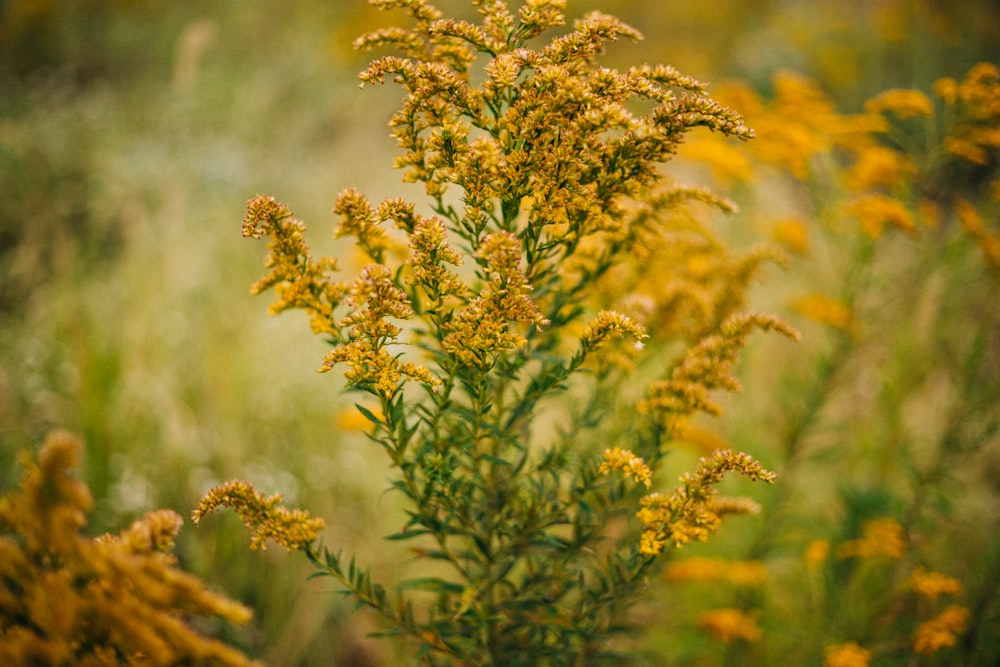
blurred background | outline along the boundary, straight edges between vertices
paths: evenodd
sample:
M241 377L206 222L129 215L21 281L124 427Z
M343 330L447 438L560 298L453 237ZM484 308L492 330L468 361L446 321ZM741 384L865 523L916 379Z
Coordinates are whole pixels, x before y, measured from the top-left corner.
M349 44L364 31L404 21L400 14L381 15L361 0L260 2L173 0L0 0L0 484L7 489L18 480L17 451L37 447L50 428L69 428L87 441L86 480L97 500L89 531L118 531L146 511L164 506L187 516L209 485L239 476L327 520L326 544L360 552L379 570L395 567L378 542L386 512L387 467L357 428L337 374L315 375L326 348L298 314L268 318L266 298L252 298L246 290L261 275L264 246L239 237L245 201L256 194L273 194L309 225L314 253L344 252L331 236L334 196L352 184L376 201L390 195L420 198L390 167L395 148L386 125L401 96L392 86L358 89L356 74L368 61ZM798 348L755 342L742 369L748 392L727 402L727 416L707 426L715 435L753 453L795 483L771 490L765 527L739 524L716 555L766 560L775 584L811 538L845 539L879 513L955 528L948 544L925 537L928 557L964 581L979 624L970 645L985 660L999 656L995 575L1000 576L997 439L997 287L975 244L940 231L916 239L890 239L861 272L857 244L825 231L814 234L810 254L770 273L752 305L788 316L807 336ZM961 79L976 62L1000 62L1000 5L986 1L699 0L570 0L571 17L599 7L642 30L645 42L613 46L606 60L612 66L664 62L713 85L742 80L765 101L774 94L774 74L788 69L816 81L836 109L847 115L887 88L930 89L939 77ZM237 518L223 514L182 532L178 552L183 566L257 611L248 627L203 627L271 665L393 665L393 648L364 637L376 627L366 615L356 616L328 581L305 581L311 568L279 548L252 555ZM676 614L645 611L662 636L644 647L663 664L770 664L760 650L744 651L746 663L734 662L734 645L715 641ZM753 243L754 224L791 210L822 223L807 184L726 187L746 212L720 231L736 246ZM871 316L865 340L823 328L789 307L789 298L812 291L859 295L857 317ZM675 609L706 599L704 593L681 591ZM468 3L442 0L438 7L468 16ZM948 446L959 452L950 458L926 453ZM761 594L734 591L735 605ZM901 465L924 455L934 466ZM784 603L776 593L764 611Z

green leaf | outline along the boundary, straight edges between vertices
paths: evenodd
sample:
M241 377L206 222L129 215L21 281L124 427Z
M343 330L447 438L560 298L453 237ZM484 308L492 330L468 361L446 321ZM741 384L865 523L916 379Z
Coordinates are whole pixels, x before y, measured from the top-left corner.
M399 583L397 587L400 591L417 589L430 592L443 593L460 594L466 589L462 585L442 579L438 577L421 577L405 580Z
M384 425L384 421L375 415L372 411L360 404L356 403L355 404L356 409L367 419L371 422L376 425Z
M414 538L423 535L432 533L431 530L418 528L416 529L407 529L403 531L385 536L382 538L389 541L402 541Z

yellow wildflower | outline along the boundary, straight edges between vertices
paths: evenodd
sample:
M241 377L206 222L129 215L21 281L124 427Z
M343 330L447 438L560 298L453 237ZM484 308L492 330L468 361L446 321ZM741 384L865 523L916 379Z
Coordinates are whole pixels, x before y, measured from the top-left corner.
M540 328L548 323L537 306L529 297L531 286L518 266L521 259L520 243L514 235L508 232L496 232L484 238L476 254L484 264L484 269L490 280L464 310L459 311L449 326L450 332L443 341L444 349L465 365L486 369L492 366L498 353L504 349L518 349L527 342L523 335L511 330L511 324L518 322L531 323Z
M638 483L644 484L647 488L651 487L651 471L641 457L637 456L630 451L616 447L612 449L605 449L603 460L599 468L600 473L606 475L613 471L619 471L626 476L630 476Z
M889 112L902 120L917 117L924 117L933 115L934 111L933 105L926 95L919 90L901 89L889 89L868 100L865 104L865 111L869 113L882 113Z
M854 642L847 642L847 643L831 645L825 648L825 659L823 663L823 667L868 667L871 659L871 652L863 648Z
M385 348L395 340L403 329L384 318L409 319L414 313L405 292L395 285L390 270L382 264L370 264L364 267L356 279L349 287L345 303L356 309L349 315L336 322L338 329L349 329L348 342L338 345L324 357L320 372L326 372L342 362L348 366L345 376L349 385L362 387L383 396L391 396L397 389L404 376L432 385L440 383L426 368L402 362Z
M734 515L753 516L759 514L761 510L761 505L749 497L717 496L711 501L711 507L714 512L721 517L728 515Z
M1000 69L995 64L982 62L972 67L960 83L948 78L938 80L934 86L935 91L949 106L953 107L956 119L943 143L943 147L951 154L977 165L986 165L991 161L990 153L1000 147L1000 73Z
M803 296L795 300L792 304L793 309L812 321L847 332L852 333L857 332L858 324L853 314L845 303L817 293Z
M311 518L307 512L299 509L289 510L281 505L282 495L276 494L266 497L246 481L234 480L225 484L214 487L201 499L198 506L192 513L192 520L197 525L204 516L222 507L228 507L235 510L251 533L251 549L266 550L265 540L271 539L291 550L305 548L317 538L318 532L324 528L324 521L320 518Z
M765 565L759 561L728 561L720 559L704 557L696 557L668 563L665 577L672 581L723 581L742 586L755 586L763 584L767 578L767 571Z
M294 308L302 309L307 313L313 333L339 335L333 320L333 312L345 295L346 286L333 280L332 275L338 269L333 258L311 259L308 244L304 241L305 225L295 218L287 206L271 197L259 196L248 201L246 214L242 224L243 236L257 239L263 234L270 238L265 264L271 271L251 287L251 293L258 294L273 287L279 299L268 308L272 315Z
M983 166L988 164L989 158L987 151L966 137L949 136L944 138L943 142L943 146L948 153L977 165Z
M936 80L933 85L933 89L936 95L942 99L949 106L954 105L958 97L958 84L952 77L943 77Z
M698 621L698 626L727 644L735 640L741 640L753 643L760 640L762 632L755 619L742 610L735 608L721 608L703 612Z
M845 208L845 212L858 220L863 231L874 240L881 236L884 225L888 224L908 233L915 233L915 224L911 212L899 201L882 194L877 193L860 196L848 202Z
M695 473L687 473L681 477L682 486L677 487L671 494L653 493L641 499L641 508L636 515L645 528L641 544L642 553L653 556L658 555L668 540L678 547L693 541L705 541L718 527L726 507L725 503L716 506L717 494L714 486L719 483L728 471L737 471L752 480L774 481L775 474L766 470L748 454L734 452L730 450L718 450L711 457L702 458Z
M809 247L809 231L807 226L800 218L788 218L775 221L771 227L770 234L771 239L785 248L801 256L807 256Z
M734 183L746 183L754 177L754 171L745 151L738 149L728 142L715 135L710 135L689 140L680 148L678 156L707 165L720 184L727 187Z
M905 177L917 174L917 165L908 157L899 151L882 146L870 146L861 151L855 163L847 172L845 176L845 185L854 192L862 192L879 188L894 188L900 185Z
M467 292L468 288L458 275L442 266L446 264L461 266L464 258L447 243L447 233L444 223L436 217L420 219L415 225L410 240L410 247L413 253L411 261L413 272L412 283L425 287L433 303L439 303L448 295L462 296Z
M798 339L798 332L777 318L757 313L733 315L722 323L717 334L707 336L696 345L688 350L682 362L673 370L669 379L652 383L648 389L646 399L638 405L640 412L657 414L676 431L683 426L676 421L697 411L720 415L721 407L710 398L710 392L718 388L737 392L742 387L732 372L736 357L746 338L753 330L776 331L794 340Z
M413 207L400 200L387 200L380 205L377 211L373 209L365 196L353 188L348 188L338 195L333 211L334 214L341 216L341 220L335 232L336 237L351 235L357 238L358 247L368 255L376 264L384 261L386 252L397 247L399 243L392 240L380 225L390 218L398 218L400 226L407 227L407 221L413 217Z
M628 316L609 310L598 312L597 317L585 326L582 338L583 347L587 350L596 349L611 336L615 334L622 336L628 334L636 339L637 348L641 349L642 341L648 337L643 326Z
M147 554L156 552L165 553L171 551L174 546L174 540L183 525L183 520L177 513L170 510L157 510L146 515L132 524L129 529L116 536L108 534L98 538L100 542L117 544L129 552L135 554Z
M924 655L931 655L942 649L954 646L957 640L957 636L965 630L968 624L969 616L969 609L956 605L950 605L939 614L933 618L921 624L914 633L913 643L914 651Z
M217 641L200 635L184 620L193 615L216 617L235 623L246 623L253 615L247 607L206 589L200 580L176 567L176 558L169 552L184 521L170 509L151 512L118 535L107 535L95 540L81 534L94 501L88 489L77 477L83 452L82 441L67 432L50 433L37 455L24 458L27 470L18 490L0 495L0 665L104 665L137 664L174 665L201 664L242 667L259 664Z
M956 596L961 594L963 589L961 582L954 578L939 572L929 571L922 567L918 567L911 574L908 584L911 589L923 597L934 600L940 595L947 595Z
M958 96L967 107L970 114L975 120L988 120L1000 116L1000 67L993 63L981 62L973 66L958 87Z
M830 544L828 540L822 539L814 539L806 547L804 551L803 558L806 568L812 571L819 569L825 562L829 554L830 548Z
M837 556L843 558L856 557L864 559L884 559L895 560L901 558L905 554L907 547L906 537L902 526L893 519L883 518L865 522L862 527L862 537L844 542L837 547Z

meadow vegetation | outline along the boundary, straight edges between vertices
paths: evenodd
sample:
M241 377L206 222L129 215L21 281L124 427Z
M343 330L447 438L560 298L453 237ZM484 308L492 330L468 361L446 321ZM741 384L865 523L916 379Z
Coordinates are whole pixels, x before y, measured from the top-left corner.
M989 3L882 2L863 7L834 2L568 2L436 2L372 3L285 2L281 11L246 4L103 0L67 6L14 0L0 7L0 478L0 655L21 664L173 664L184 660L279 665L486 664L873 665L995 664L1000 658L1000 225L1000 19ZM265 279L259 279L260 251L237 237L242 213L244 236L270 238ZM124 633L113 601L124 602L143 623ZM245 291L276 291L273 319ZM197 507L198 528L180 524Z

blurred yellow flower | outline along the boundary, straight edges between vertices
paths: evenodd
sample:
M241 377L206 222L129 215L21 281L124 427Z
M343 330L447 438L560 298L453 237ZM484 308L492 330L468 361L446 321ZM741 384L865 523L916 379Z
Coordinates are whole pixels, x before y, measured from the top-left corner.
M767 579L767 569L761 561L728 561L721 559L705 557L697 557L669 563L665 575L669 581L722 581L742 586L756 586L765 583Z
M904 178L917 173L917 165L906 155L896 150L882 146L871 146L861 151L856 162L847 172L845 176L845 184L852 192L862 192L879 188L894 188L900 185Z
M858 557L864 559L886 559L895 560L901 558L907 550L906 537L902 526L893 519L883 518L865 522L862 528L862 537L841 543L837 549L838 558Z
M355 406L351 406L340 411L334 415L334 422L338 429L342 431L368 431L373 425L371 421ZM385 420L379 408L370 408L371 413L380 420Z
M800 218L786 218L774 222L770 230L770 238L785 248L801 256L807 255L809 247L809 231L807 226Z
M989 161L988 153L974 142L966 138L953 136L947 136L943 141L943 146L947 152L955 156L977 165L986 165Z
M806 547L803 554L803 558L806 568L814 571L822 567L828 557L830 549L830 544L828 540L822 539L814 539Z
M933 89L936 95L942 99L947 105L953 105L956 101L958 97L958 84L952 77L943 77L936 80L933 85Z
M938 615L920 625L914 634L913 645L916 652L925 655L931 655L942 649L954 646L957 640L957 636L966 629L969 618L969 609L956 605L950 605Z
M845 212L859 221L862 229L870 238L877 239L882 235L884 225L888 224L908 233L915 233L915 224L911 213L902 202L882 194L875 193L860 196L846 203Z
M688 423L684 423L683 425L679 426L676 439L680 444L686 445L703 455L710 455L715 451L730 448L729 444L721 437L711 430Z
M810 320L828 326L851 333L857 332L858 324L850 308L842 302L818 293L803 296L795 300L791 305L794 310Z
M698 626L723 642L728 643L738 639L750 642L756 642L761 638L762 632L755 619L740 609L734 608L720 608L705 612L699 617Z
M935 111L932 103L925 94L918 90L902 89L889 89L868 100L865 104L865 111L871 113L881 113L890 112L898 118L903 119L924 116L931 116Z
M745 183L753 179L754 171L744 147L731 145L732 143L716 135L708 135L702 137L690 139L678 149L678 156L703 164L710 168L714 176L722 186L728 187L735 183Z
M868 667L871 657L871 653L854 642L832 645L825 648L825 659L822 667Z
M956 596L961 594L963 589L961 582L953 577L934 571L929 571L922 567L918 567L912 572L908 584L911 589L923 597L933 600L940 595L947 595Z

